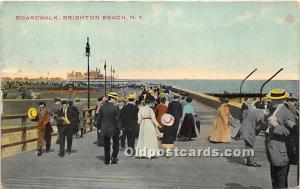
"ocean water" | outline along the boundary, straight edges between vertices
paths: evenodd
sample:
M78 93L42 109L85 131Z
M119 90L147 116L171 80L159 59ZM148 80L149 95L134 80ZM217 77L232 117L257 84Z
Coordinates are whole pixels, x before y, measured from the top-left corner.
M231 93L238 93L239 91L242 80L144 80L144 82L153 83L158 83L166 85L171 85L190 90L197 92L208 93L222 93L225 91ZM285 89L288 93L292 93L292 97L293 96L299 99L299 80L272 80L263 87L263 93L266 93L275 88L281 88ZM247 93L259 93L261 87L266 80L246 80L243 85L242 92Z

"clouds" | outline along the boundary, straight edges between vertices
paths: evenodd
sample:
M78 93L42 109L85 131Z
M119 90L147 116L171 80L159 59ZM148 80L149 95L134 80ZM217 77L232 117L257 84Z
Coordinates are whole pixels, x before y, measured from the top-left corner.
M297 23L299 18L297 18L292 14L291 13L279 14L273 11L272 9L268 8L262 8L258 10L250 10L245 12L241 14L236 15L226 26L227 27L232 27L241 24L253 23L255 21L267 22L272 23L277 25L290 24L291 24L297 21Z
M143 2L109 3L77 3L73 2L69 4L48 2L46 7L36 2L33 6L18 5L22 8L8 9L9 14L2 17L10 27L0 28L5 37L1 42L6 68L12 71L22 69L24 73L39 74L44 75L51 68L51 74L62 74L72 70L84 71L86 67L86 59L84 55L86 36L90 37L92 55L90 60L92 68L103 66L102 59L106 59L108 64L114 66L121 77L176 78L209 78L218 77L233 78L242 77L250 70L261 65L261 70L272 72L279 67L287 67L286 71L292 76L299 74L295 68L299 61L300 44L295 41L300 38L297 26L299 26L299 10L287 3L219 3L199 2L195 3L171 2L166 3L156 2L147 3ZM73 15L141 15L145 19L137 21L75 21L46 23L36 22L17 23L13 18L17 14L33 14L38 15L42 12L46 14ZM239 74L232 75L232 72L239 72ZM29 72L28 67L36 73Z
M179 7L177 7L167 6L167 4L159 3L154 3L151 8L151 10L149 14L145 16L147 23L146 21L147 24L160 25L163 23L164 25L166 24L171 27L174 26L176 26L179 22L180 24L180 20L184 19L185 14L183 10Z

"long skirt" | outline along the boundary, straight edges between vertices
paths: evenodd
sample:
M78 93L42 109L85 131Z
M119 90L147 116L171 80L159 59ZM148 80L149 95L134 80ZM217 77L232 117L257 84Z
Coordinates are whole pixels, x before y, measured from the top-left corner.
M147 157L149 158L157 155L159 149L157 136L154 124L153 125L152 120L148 119L144 119L140 124L140 127L138 139L136 149L136 156L141 157Z
M187 138L195 138L197 137L195 129L195 123L194 118L192 114L185 114L181 127L180 131L180 135Z
M163 133L163 137L161 141L161 142L163 145L164 146L172 146L170 147L174 146L174 142L176 139L175 135L176 136L174 133L177 132L173 129L176 127L172 126L163 126L162 130L161 130Z

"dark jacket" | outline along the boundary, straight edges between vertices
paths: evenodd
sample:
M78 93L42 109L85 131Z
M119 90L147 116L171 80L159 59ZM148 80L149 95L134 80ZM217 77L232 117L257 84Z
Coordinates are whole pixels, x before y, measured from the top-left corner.
M174 116L175 119L178 120L182 117L183 113L183 108L182 104L178 101L171 101L173 102L169 103L167 111L167 113L172 114L170 115Z
M67 118L70 122L71 123L67 125L62 123L61 117L65 117L63 110L63 108L61 108L58 112L59 125L61 125L62 132L66 127L71 127L70 131L75 129L73 128L76 126L77 126L79 118L78 117L79 115L77 109L74 107L68 107L67 110Z
M138 113L139 109L133 104L129 103L123 107L121 111L122 119L121 117L122 128L123 128L128 131L132 131L136 132L138 129Z
M110 102L106 102L108 103L103 104L100 109L97 117L97 121L99 124L97 125L102 125L100 126L102 127L97 129L101 129L103 136L112 136L116 134L119 134L120 128L121 130L120 119L120 111L118 107L112 103Z

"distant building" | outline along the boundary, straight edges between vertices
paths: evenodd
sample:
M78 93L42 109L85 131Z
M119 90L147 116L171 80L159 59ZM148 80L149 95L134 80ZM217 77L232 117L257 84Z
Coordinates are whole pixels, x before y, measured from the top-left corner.
M71 73L67 73L67 79L72 80L79 80L84 79L83 74L80 72L76 72L72 71Z
M101 70L96 68L96 70L95 71L91 71L89 72L90 78L91 79L104 79L104 75L99 71ZM84 73L84 79L87 79L88 78L88 74L86 73Z
M80 72L76 72L72 71L71 73L67 73L67 79L70 80L78 80L87 79L87 75L89 74L85 73L83 74ZM96 70L93 70L89 72L90 76L90 79L104 79L104 75L100 72L100 69L96 68Z

